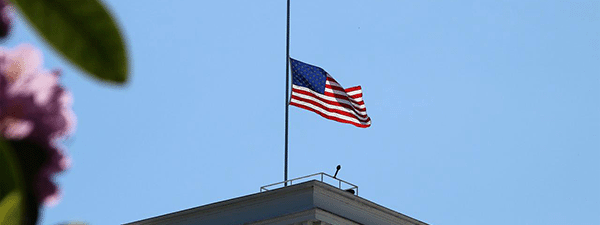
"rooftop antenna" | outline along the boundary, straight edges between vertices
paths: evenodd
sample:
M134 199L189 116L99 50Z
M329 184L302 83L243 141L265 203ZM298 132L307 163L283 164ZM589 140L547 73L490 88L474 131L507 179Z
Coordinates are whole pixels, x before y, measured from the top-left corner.
M333 177L334 178L336 178L337 175L340 169L341 169L341 165L339 165L336 167L336 171Z

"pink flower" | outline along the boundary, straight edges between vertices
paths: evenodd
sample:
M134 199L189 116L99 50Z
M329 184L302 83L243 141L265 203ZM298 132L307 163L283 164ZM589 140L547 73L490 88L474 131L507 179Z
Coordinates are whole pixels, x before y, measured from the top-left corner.
M35 199L40 203L51 203L56 201L59 196L58 188L52 181L54 175L67 169L69 162L60 145L60 140L74 131L75 123L75 117L71 107L71 95L59 83L59 73L47 71L42 68L42 53L29 44L22 44L13 49L0 48L0 133L6 140L23 141L34 143L42 152L34 152L22 153L24 158L21 163L26 164L30 156L44 155L45 161L41 163L41 168L33 176L33 188ZM18 155L20 151L35 151L30 148L26 149L14 148ZM25 167L30 165L21 165Z

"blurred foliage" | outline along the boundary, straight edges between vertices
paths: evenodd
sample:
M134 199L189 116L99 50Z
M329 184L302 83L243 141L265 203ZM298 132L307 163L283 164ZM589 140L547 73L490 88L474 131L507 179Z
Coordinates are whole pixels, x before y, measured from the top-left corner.
M68 1L54 0L10 0L20 12L50 45L72 63L99 80L115 84L124 84L128 78L128 60L125 45L119 29L111 16L101 3L96 0L72 0ZM33 224L37 223L40 206L40 200L36 198L33 188L36 176L39 172L47 158L45 151L33 143L26 140L16 141L6 141L0 137L0 225L14 225ZM70 222L66 224L86 224L82 222Z
M0 210L0 225L20 225L22 214L24 207L23 201L25 192L23 183L21 179L21 174L19 171L19 167L17 164L17 159L13 156L11 147L2 139L0 139L0 185Z
M19 10L46 41L72 63L81 68L96 78L112 83L121 84L126 82L128 74L128 61L123 39L117 25L111 16L101 3L96 0L72 0L68 1L56 0L12 0Z

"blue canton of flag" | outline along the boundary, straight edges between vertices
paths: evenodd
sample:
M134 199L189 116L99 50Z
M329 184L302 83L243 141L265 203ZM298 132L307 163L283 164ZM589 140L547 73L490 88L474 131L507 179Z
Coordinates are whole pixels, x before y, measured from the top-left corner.
M294 85L296 85L309 88L317 93L324 94L325 90L325 85L327 77L327 74L322 68L314 66L292 59L291 58L292 76L293 76L292 83Z
M290 58L292 74L292 96L289 104L295 106L312 111L328 119L334 120L339 122L352 124L358 127L365 128L371 126L371 121L366 112L366 108L363 100L362 90L360 86L353 87L345 89L322 68L315 66Z

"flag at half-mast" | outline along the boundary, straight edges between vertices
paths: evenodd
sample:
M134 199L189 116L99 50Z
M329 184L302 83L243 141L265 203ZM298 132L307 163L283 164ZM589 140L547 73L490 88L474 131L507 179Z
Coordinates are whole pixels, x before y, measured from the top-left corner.
M322 68L315 66L290 58L292 77L292 93L290 103L291 105L315 112L325 118L344 123L348 123L363 128L371 126L371 120L367 114L363 98L362 90L360 86L353 87L345 89L332 77Z

